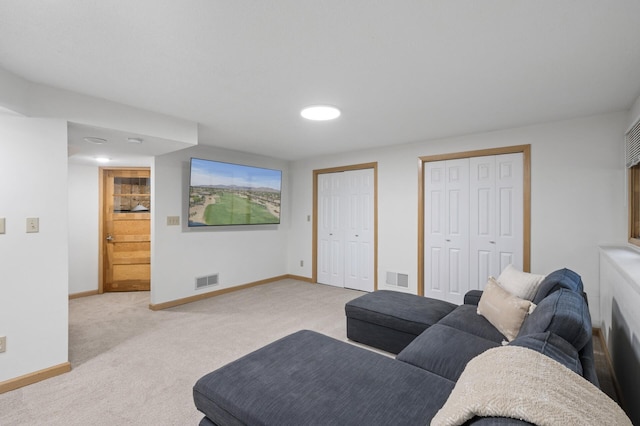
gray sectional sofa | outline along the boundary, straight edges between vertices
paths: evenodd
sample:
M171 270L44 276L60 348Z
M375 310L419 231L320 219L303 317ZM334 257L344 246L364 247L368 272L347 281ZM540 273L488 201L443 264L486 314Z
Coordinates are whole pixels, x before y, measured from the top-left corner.
M350 339L398 354L393 358L310 331L303 330L283 338L202 377L193 388L195 406L205 415L200 425L427 425L445 403L468 361L488 349L505 344L505 337L488 321L476 312L482 292L470 292L461 306L403 293L379 291L361 296L346 305L347 334ZM597 386L593 354L591 321L580 277L567 268L549 274L540 285L533 301L537 306L525 319L516 338L509 345L527 347L554 359ZM466 424L528 424L523 421L509 418L475 417Z

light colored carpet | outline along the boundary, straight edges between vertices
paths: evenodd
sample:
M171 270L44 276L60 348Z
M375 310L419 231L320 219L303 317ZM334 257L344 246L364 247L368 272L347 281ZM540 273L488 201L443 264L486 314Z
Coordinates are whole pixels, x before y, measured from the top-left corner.
M193 404L192 387L201 376L279 338L301 329L312 329L346 342L344 304L363 293L356 291L292 280L284 280L157 312L148 309L149 292L111 293L69 300L70 344L69 354L72 372L0 395L0 425L197 425L202 417Z

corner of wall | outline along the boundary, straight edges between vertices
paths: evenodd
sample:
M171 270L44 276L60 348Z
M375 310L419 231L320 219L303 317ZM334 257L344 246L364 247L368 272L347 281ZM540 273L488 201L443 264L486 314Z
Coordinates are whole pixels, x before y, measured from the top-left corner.
M640 120L640 96L638 96L638 97L632 106L629 113L629 121L628 126L630 127Z
M0 300L11 302L2 304L0 311L0 334L8 337L7 351L0 358L0 381L7 381L68 362L68 259L67 124L62 120L2 117L0 127L1 152L0 163L0 199L11 201L1 205L0 216L6 218L5 234L0 235L0 258L4 259L0 273L0 281L12 284L0 286ZM25 218L39 218L39 232L26 232Z
M0 98L0 106L18 114L25 115L28 109L27 102L28 82L20 77L0 67L0 93L2 93L2 98Z

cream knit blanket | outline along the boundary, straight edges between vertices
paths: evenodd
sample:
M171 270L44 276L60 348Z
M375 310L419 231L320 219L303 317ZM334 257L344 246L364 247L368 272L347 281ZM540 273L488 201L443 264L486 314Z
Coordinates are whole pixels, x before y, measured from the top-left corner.
M547 356L526 348L513 346L505 346L491 349L476 357L469 362L456 384L447 401L432 420L431 426L460 425L475 416L488 417L493 416L520 419L538 425L633 425L629 419L618 405L594 385L579 375Z

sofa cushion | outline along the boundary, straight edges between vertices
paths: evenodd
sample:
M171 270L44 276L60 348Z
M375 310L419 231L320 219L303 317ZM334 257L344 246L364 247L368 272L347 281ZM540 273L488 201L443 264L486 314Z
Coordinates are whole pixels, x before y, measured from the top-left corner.
M583 370L578 353L574 346L554 333L548 331L544 333L537 333L519 337L508 344L511 346L519 346L531 349L548 356L578 374L583 376Z
M193 389L194 400L197 408L215 424L227 424L225 419L230 416L242 424L263 425L317 425L334 424L339 425L358 424L377 425L400 424L426 424L445 402L454 386L452 381L385 356L315 332L303 330L287 336L212 372L199 379Z
M595 365L595 362L593 348L593 337L587 343L579 352L579 356L581 364L583 371L583 377L591 382L597 386L600 387Z
M353 318L370 323L413 334L417 336L430 326L455 309L457 305L445 301L428 298L400 292L385 290L379 290L359 297L345 304L345 313L348 318Z
M441 324L437 324L432 326L420 335L399 354L396 359L439 375L453 381L457 380L469 361L481 353L500 344Z
M356 342L388 352L392 354L397 354L401 351L415 339L418 335L400 330L389 328L385 326L364 321L351 317L347 317L346 326L347 324L347 338L352 341Z
M478 304L482 294L482 290L469 290L466 294L465 292L464 300L464 304L477 305Z
M533 299L537 292L538 287L545 277L544 275L534 274L518 270L513 265L509 264L501 273L497 280L504 289L510 293L522 299L533 300Z
M583 284L580 276L571 270L565 268L553 272L545 277L545 278L540 284L533 300L533 303L537 304L548 295L559 289L563 288L583 295Z
M528 300L523 299L513 294L502 288L494 278L490 277L486 285L478 305L477 313L485 318L501 333L510 341L516 337L525 318L528 314L531 308L535 306Z
M477 306L473 305L461 305L438 322L439 325L444 325L491 341L499 344L504 340L504 336L485 318L477 314Z
M519 336L523 336L550 331L570 343L579 351L585 346L592 336L592 330L591 321L587 305L582 295L570 290L562 288L545 297L531 314L526 317L519 332Z

